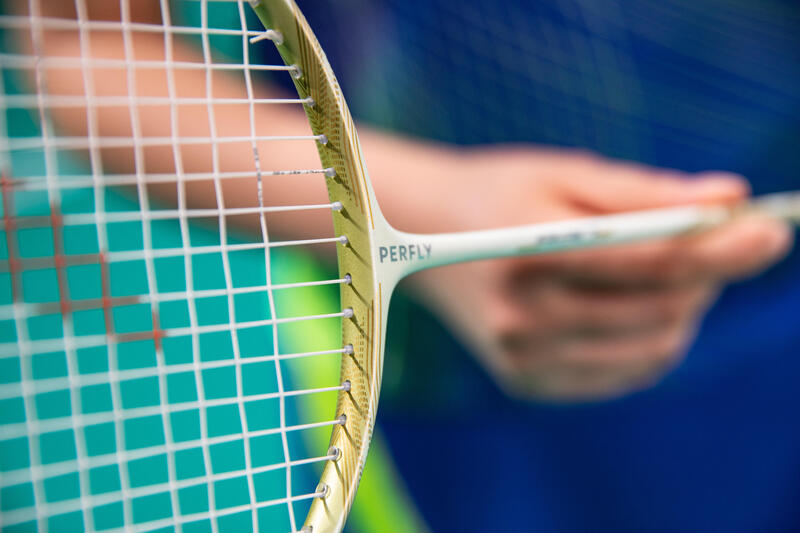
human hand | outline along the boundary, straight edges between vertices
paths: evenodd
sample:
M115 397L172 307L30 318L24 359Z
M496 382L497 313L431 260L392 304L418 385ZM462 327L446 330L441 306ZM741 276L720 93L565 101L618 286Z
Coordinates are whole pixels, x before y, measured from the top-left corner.
M788 251L792 234L786 224L766 218L748 217L700 234L637 244L527 258L475 262L436 269L415 275L416 286L442 318L471 344L479 360L507 392L520 396L566 401L611 397L654 384L680 361L701 319L724 283L761 271ZM451 178L435 178L441 195L450 187L447 203L438 196L435 216L410 216L400 223L402 229L421 232L471 230L688 204L736 204L749 194L745 180L727 173L703 173L692 176L576 153L500 148L463 154Z

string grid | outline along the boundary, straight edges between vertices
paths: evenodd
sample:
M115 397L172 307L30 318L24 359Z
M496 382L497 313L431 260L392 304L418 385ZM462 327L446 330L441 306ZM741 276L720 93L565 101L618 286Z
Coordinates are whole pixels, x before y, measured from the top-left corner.
M137 4L121 0L117 17L97 16L90 0L77 0L65 13L50 13L46 2L31 0L0 15L2 90L0 94L0 234L0 527L15 531L119 530L146 531L169 527L177 531L297 531L312 499L325 493L316 483L321 462L338 458L338 449L324 450L325 435L343 419L335 417L335 395L349 386L330 372L320 373L328 381L313 384L300 374L310 365L328 366L353 349L336 344L292 343L292 339L337 324L349 311L340 309L331 290L351 280L328 275L307 279L296 276L307 252L345 242L339 235L286 239L272 228L271 217L341 209L340 203L270 204L269 180L320 180L330 170L303 164L300 168L270 168L263 148L272 144L325 142L319 135L265 133L263 116L273 107L309 105L308 99L261 96L255 87L263 74L292 75L292 67L259 63L271 34L263 31L242 2L155 0L160 21L139 21ZM224 153L230 145L249 155L246 166L231 168ZM233 132L224 121L226 111L243 108L247 119ZM232 97L219 90L221 76L240 84L242 93ZM186 131L186 112L203 114L205 127ZM330 398L328 413L310 412L308 399ZM200 91L186 92L187 72L204 80ZM207 205L198 206L192 199L198 186L209 192ZM231 194L231 182L253 201L245 206ZM158 44L159 58L140 51L147 39ZM150 127L154 111L166 119L167 129ZM158 95L149 89L155 75L163 87ZM124 124L109 134L109 115ZM116 95L107 88L111 77L118 81ZM241 221L255 232L237 231Z

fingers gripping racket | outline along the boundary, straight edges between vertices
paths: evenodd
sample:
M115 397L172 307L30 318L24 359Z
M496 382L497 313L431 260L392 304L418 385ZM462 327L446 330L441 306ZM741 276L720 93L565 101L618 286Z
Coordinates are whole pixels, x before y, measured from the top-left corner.
M23 33L22 45L5 47L0 59L5 83L0 102L4 257L0 261L0 335L0 524L13 530L55 530L303 531L316 533L341 530L353 500L370 441L378 401L389 301L399 279L418 270L466 260L553 252L675 235L720 224L751 209L794 221L800 214L800 199L791 195L767 197L740 209L685 207L462 234L414 235L396 231L383 219L368 178L353 122L324 53L292 0L252 0L251 6L264 27L248 26L248 5L234 1L213 6L233 14L236 25L226 26L211 14L209 2L160 2L160 24L132 22L129 2L121 1L119 20L93 20L83 0L77 0L73 18L44 17L39 1L31 0L27 14L1 16L2 31ZM335 234L288 242L269 232L272 214L330 210ZM325 179L331 202L323 205L272 205L263 188L269 179ZM336 246L339 275L331 279L293 279L295 258L282 252L316 246ZM316 169L268 169L260 147L281 142L315 143L322 164ZM312 131L288 135L259 131L254 117L259 106L302 105ZM301 352L286 348L294 327L333 320L341 322L341 339ZM262 70L292 76L298 99L265 99L254 96L254 74ZM324 310L295 304L311 289L327 285L340 286L340 307ZM72 31L78 35L80 55L44 52L51 31ZM247 170L226 170L219 155L224 145L244 144L253 158ZM219 71L238 74L247 91L239 100L215 95L214 82ZM138 57L134 52L134 33L163 36L163 57ZM226 207L224 182L241 180L256 202L250 207ZM241 132L222 132L217 115L225 104L246 108ZM131 128L125 136L105 134L101 118L108 109L121 109ZM302 388L303 377L334 360L340 364L340 379ZM228 218L258 216L258 235L247 240L228 232ZM202 61L181 60L172 52L176 35L199 41ZM259 66L249 55L268 40L276 46L285 64ZM56 92L49 84L58 69L74 70L82 81L70 93ZM202 95L185 95L177 81L184 72L204 72L206 85ZM211 44L215 38L236 38L242 56L235 59L215 57ZM213 207L191 208L187 198L196 182L212 187ZM96 50L95 31L121 36L122 57ZM66 109L79 109L85 129L77 136L52 117ZM149 131L147 109L160 106L172 119L167 133ZM165 75L165 93L153 96L137 84L149 71ZM208 135L180 127L186 108L207 117ZM107 73L126 79L118 95L100 94L96 77ZM197 145L211 152L209 169L196 169L184 150ZM175 186L175 204L159 205L148 189L157 184ZM196 15L196 25L177 23L172 9L180 3ZM171 162L166 171L152 165L151 150L160 148ZM313 432L331 432L328 446L299 437ZM118 171L114 158L130 157L133 170ZM324 405L321 414L307 410L309 403Z

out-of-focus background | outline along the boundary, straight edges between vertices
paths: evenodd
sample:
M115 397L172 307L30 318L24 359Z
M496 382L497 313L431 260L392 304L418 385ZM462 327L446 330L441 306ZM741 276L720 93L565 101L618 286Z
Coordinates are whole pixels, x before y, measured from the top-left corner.
M800 395L800 255L797 251L758 278L730 286L707 316L686 360L654 388L613 400L561 405L519 401L507 397L437 319L403 290L393 299L377 432L348 527L349 532L487 532L499 531L653 533L726 531L732 533L800 531L800 426L797 414ZM800 5L794 0L504 0L297 0L329 57L356 120L388 131L461 145L512 143L585 149L607 157L688 171L719 169L744 174L757 194L800 188ZM286 354L337 346L339 323L281 329L280 350ZM332 278L335 274L309 254L273 254L273 282ZM337 310L337 287L278 301L286 317ZM219 254L209 254L205 261L192 264L195 289L224 289ZM255 283L264 284L264 254L240 255L232 264ZM307 371L287 378L297 390L337 379L332 363L313 367L326 381ZM40 136L36 115L9 112L9 136ZM42 175L43 155L38 152L14 162L14 176ZM267 330L242 345L244 356L272 354ZM192 361L193 346L164 343L167 364ZM68 376L63 355L41 360L42 377ZM62 209L92 212L88 191L62 198ZM138 278L122 271L120 288L139 294L147 291L140 260ZM134 199L110 190L105 201L112 211L137 210ZM219 234L200 224L191 228L191 243L218 245ZM201 316L210 323L227 322L226 308L208 298ZM226 487L216 505L231 507L247 501L249 492ZM141 247L138 227L112 236L112 245ZM2 493L3 512L36 502L26 495ZM227 336L216 344L200 346L200 360L229 353ZM258 517L278 531L289 530L283 508ZM184 264L163 265L162 279L186 284ZM176 223L157 232L163 247L181 243ZM47 195L43 192L28 201L30 213L50 215ZM149 484L158 484L165 463L135 470ZM145 367L156 366L153 343L132 352ZM237 315L264 308L262 294L238 304ZM148 500L144 512L171 518L169 499L159 506ZM63 175L86 174L86 160L60 165ZM4 72L4 94L18 94L23 83ZM97 291L99 275L90 271L76 284ZM309 438L308 447L319 450L326 446L327 429ZM81 491L76 474L64 497L79 499ZM180 496L203 511L203 492ZM49 400L61 417L69 401L54 395ZM264 46L263 64L278 62L272 46ZM254 391L269 381L263 374L252 373ZM289 76L272 76L269 81L292 89ZM131 398L158 401L158 391L149 398L131 388ZM230 426L239 416L222 413L219 424ZM320 403L290 410L326 410L331 404ZM317 478L310 467L301 474L312 487ZM96 315L90 325L103 333L103 315ZM0 470L22 470L29 465L5 463ZM237 456L225 448L218 456L233 463ZM187 319L175 311L161 315L176 322ZM68 453L71 446L53 445L54 455ZM49 333L60 338L60 314ZM121 520L121 502L107 523ZM238 36L228 54L242 53ZM97 401L86 401L98 410L113 410ZM304 515L308 502L299 502L295 512ZM92 240L73 235L76 247ZM27 463L26 455L10 453L15 461ZM219 396L236 395L219 385ZM20 381L9 370L2 379ZM192 2L187 17L200 12ZM28 237L31 247L45 240Z
M351 522L351 531L368 530L382 516L391 516L394 531L416 526L403 513L417 513L432 531L643 532L785 532L800 530L800 426L797 422L800 385L800 256L796 250L788 259L756 279L729 287L709 314L685 362L655 388L612 401L560 406L516 402L506 397L429 313L402 294L393 301L379 422L379 451L386 445L391 455L378 453L370 458ZM800 187L800 4L792 0L607 0L492 1L488 0L350 0L334 2L309 0L299 2L324 47L357 119L393 131L460 144L519 142L583 148L611 157L689 171L721 169L745 174L757 194ZM384 493L372 479L389 471L387 460L401 473L405 495Z

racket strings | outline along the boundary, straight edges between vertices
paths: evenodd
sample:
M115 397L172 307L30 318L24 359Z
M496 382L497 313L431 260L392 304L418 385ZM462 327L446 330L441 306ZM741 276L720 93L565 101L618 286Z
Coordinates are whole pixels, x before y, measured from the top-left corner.
M260 71L264 72L277 71L283 71L294 72L297 67L281 65L260 65L256 64L244 65L237 63L214 63L207 65L200 62L183 61L179 60L172 61L133 59L129 61L108 58L64 56L55 56L36 58L28 55L13 53L1 53L0 58L9 68L24 69L35 69L38 64L45 68L54 70L63 69L71 70L72 69L81 68L84 64L92 68L115 69L125 69L129 64L139 70L171 68L175 71L185 70L190 71L209 69L213 71Z
M114 21L92 20L87 18L86 10L81 9L83 16L77 19L58 18L40 15L36 16L35 25L44 30L59 30L112 31L116 32L121 30L134 32L153 33L160 35L169 34L182 35L226 35L262 39L262 38L271 39L278 33L273 31L225 28L184 26L169 24L159 24L136 22L128 20ZM31 17L25 16L5 15L0 22L0 28L30 30L34 24Z
M316 321L339 320L352 316L352 310L285 315L280 295L351 282L349 278L298 280L274 271L274 250L347 243L345 236L275 241L268 232L267 214L341 209L341 204L269 205L264 199L262 179L331 173L331 169L261 169L260 144L272 141L328 142L322 135L256 135L254 110L261 105L311 105L310 99L255 98L250 71L297 71L296 67L251 64L248 45L276 35L248 28L239 3L240 29L212 28L204 11L200 28L171 25L166 2L162 2L162 25L131 22L124 1L121 22L89 21L84 1L76 1L76 19L0 16L0 28L31 33L33 54L0 53L0 66L6 78L22 79L35 86L35 93L0 94L3 217L0 223L6 250L0 257L0 277L5 285L0 302L0 366L10 370L0 382L0 403L13 408L1 420L2 525L35 523L39 530L57 529L75 519L87 530L147 530L205 520L217 532L243 515L254 528L297 530L298 505L324 495L326 490L291 474L340 456L334 448L323 455L306 452L302 435L344 424L343 417L315 418L291 402L348 391L349 383L310 387L293 376L288 363L336 358L353 352L352 346L291 351L282 349L283 328ZM173 118L182 106L205 106L211 122L208 135L184 136L173 119L169 137L144 133L139 110L150 106L167 106ZM136 73L148 69L164 69L168 78L184 71L206 70L208 85L206 97L180 97L173 82L167 96L137 96ZM78 31L83 55L58 57L40 51L44 33L53 29ZM231 135L214 130L213 116L236 104L250 107L249 134ZM94 31L120 31L126 44L124 59L96 58L88 53ZM252 170L225 170L215 152L225 143L250 143L256 160ZM247 82L246 98L214 98L209 77L219 71L240 72ZM134 32L165 33L165 60L136 59L130 37ZM130 108L131 137L101 135L97 115L114 106ZM256 181L258 206L226 206L224 181L244 178ZM209 36L241 37L245 56L240 63L213 63ZM125 69L129 93L124 96L93 95L94 79L105 69ZM169 52L173 35L193 35L203 39L203 62L173 61ZM84 95L51 93L47 79L51 69L72 69L81 72ZM228 233L228 219L248 215L260 218L261 238L247 243ZM185 144L210 146L213 164L211 171L183 170ZM76 136L53 124L52 114L85 108L86 135ZM215 208L189 208L187 184L210 181L215 189ZM176 172L148 172L145 151L154 146L171 150ZM109 148L127 148L134 153L134 172L116 173L109 163ZM155 183L176 185L178 207L161 207L147 187ZM238 254L246 254L261 274L244 279ZM36 117L35 135L13 123L24 114ZM174 235L169 243L160 237L166 225ZM23 496L6 497L12 488ZM280 507L279 515L263 512Z
M167 406L133 407L125 409L125 416L147 416L161 413L162 409L166 413L184 411L191 408L210 407L224 407L236 405L239 399L219 399L215 400L191 401L185 400L172 403ZM300 390L285 391L281 393L271 393L247 395L247 403L296 396L344 390L350 386L345 383L341 385ZM250 437L270 435L284 431L292 431L341 424L339 419L291 426L287 425L286 429L272 428L244 433ZM74 427L74 422L68 419L48 419L39 421L38 429L43 432L63 431ZM110 422L116 420L116 415L109 416L104 413L83 415L83 425L78 428ZM18 424L8 424L4 429L4 437L17 438L26 435L27 428ZM144 453L148 456L154 452L169 451L189 448L192 444L182 446L149 447ZM79 387L93 385L92 380L75 380L70 385ZM207 439L210 444L229 442L234 438L220 437ZM47 391L47 387L37 388L26 391L32 397ZM30 480L28 474L19 474L9 476L8 481L16 479ZM93 455L93 459L98 458L94 466L104 465L101 458L106 454ZM264 471L283 467L283 463L270 465ZM61 390L51 386L50 389ZM174 371L170 375L177 375Z
M175 183L175 173L149 173L140 177L133 174L110 174L103 177L104 185L112 187L135 185L141 182L145 185L163 183ZM221 171L218 176L222 180L230 180L246 178L255 178L259 175L264 176L279 176L309 174L320 174L328 176L331 169L326 168L322 169L270 170L262 170L258 173L254 171L233 171L227 172ZM46 176L32 175L22 179L6 178L10 188L16 191L26 191L47 190ZM94 186L94 178L90 175L80 174L62 176L60 182L52 185L63 190L70 189L81 189ZM182 178L184 182L199 181L208 181L214 178L214 174L207 172L184 172Z
M110 331L103 336L89 335L75 340L75 346L81 348L95 348L103 346L102 338L112 339L118 343L146 340L153 340L157 342L168 337L179 337L193 334L214 333L254 328L261 326L269 326L314 320L336 318L349 318L353 313L346 309L340 312L272 319L254 320L237 322L232 326L221 324L203 326L199 325L191 327L162 329L154 326L153 331L140 331L129 333L115 333ZM33 306L34 311L42 310L68 314L78 311L85 311L81 308L90 303L85 301L83 306L75 306L65 301L56 308L52 306ZM30 340L30 345L40 350L51 351L58 348L59 344L48 339L38 340ZM16 319L25 319L52 316L56 313L25 313L24 309L19 311L14 315ZM112 303L105 299L101 303L103 307L92 307L87 310L113 310ZM12 350L10 343L3 343L0 347L6 353ZM146 303L144 298L136 299L136 303ZM152 297L151 301L161 301L156 297ZM119 303L118 308L130 302ZM5 309L3 314L8 314L9 310ZM275 357L276 362L281 358ZM12 308L11 312L17 311ZM31 306L24 306L30 309Z
M101 374L84 374L77 377L62 376L37 378L33 392L38 393L54 392L74 384L82 386L89 386L101 384L106 382L105 376ZM343 348L305 352L300 352L261 356L247 357L247 364L252 364L310 357L321 355L329 355L352 354L352 346L347 346ZM119 379L133 379L144 378L152 375L150 367L118 370ZM20 394L21 383L0 384L0 397L8 397ZM170 364L166 375L179 375L194 368L192 364L184 363ZM222 359L222 361L203 361L199 363L201 370L226 367L230 363ZM3 429L10 432L14 432L14 424L7 424ZM24 430L24 426L18 424L18 428Z
M93 99L92 105L96 107L117 107L130 105L131 101L138 107L149 106L161 106L173 104L178 105L205 105L210 103L217 105L247 104L251 103L258 104L309 104L314 101L310 97L304 99L294 98L259 98L251 100L244 98L214 98L188 97L171 99L166 97L140 96L132 98L125 96L101 96ZM45 104L48 108L85 107L86 101L84 97L69 95L58 95L43 98ZM6 97L6 106L10 108L28 109L39 105L39 100L36 96L28 95L14 95Z

